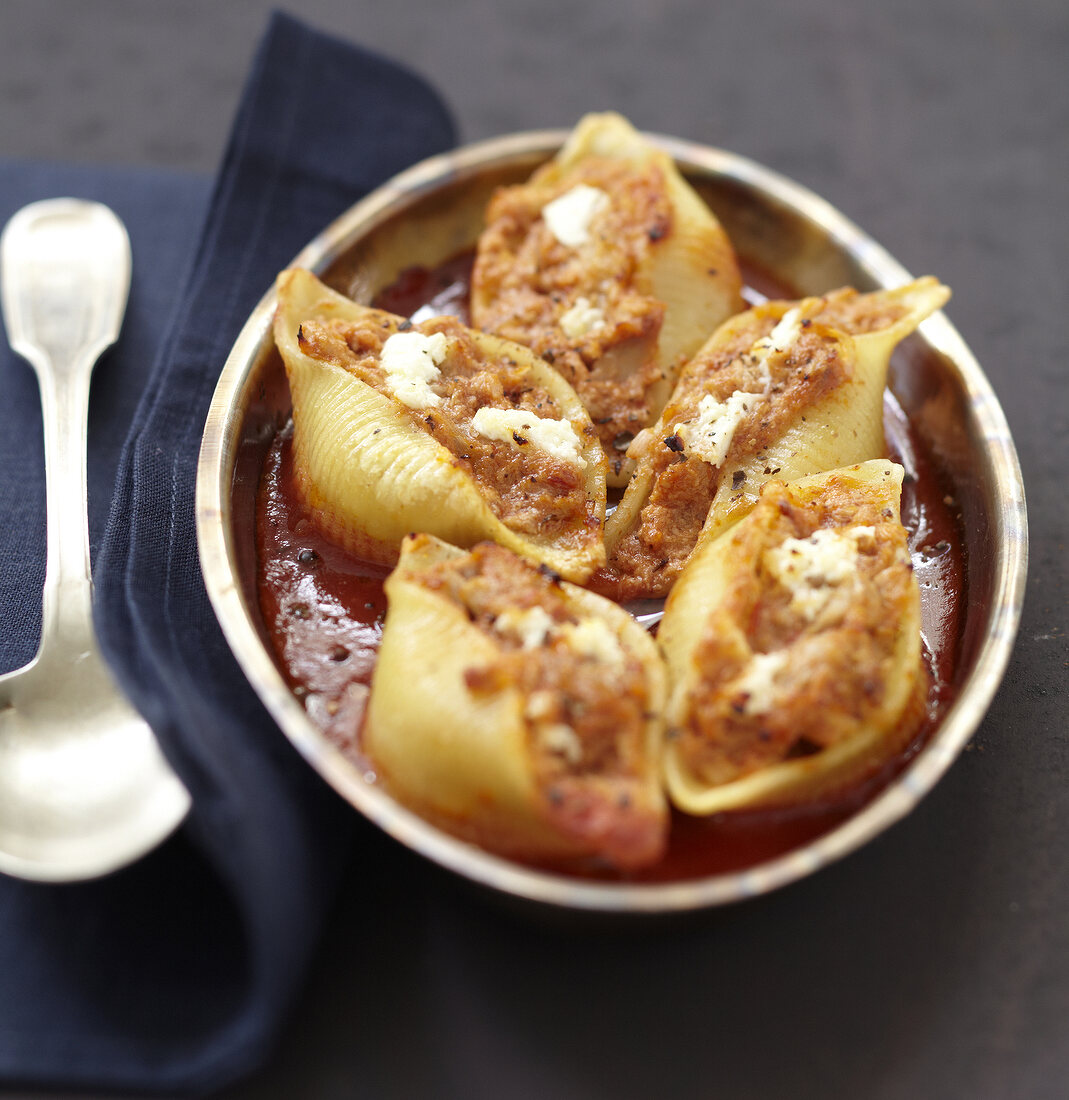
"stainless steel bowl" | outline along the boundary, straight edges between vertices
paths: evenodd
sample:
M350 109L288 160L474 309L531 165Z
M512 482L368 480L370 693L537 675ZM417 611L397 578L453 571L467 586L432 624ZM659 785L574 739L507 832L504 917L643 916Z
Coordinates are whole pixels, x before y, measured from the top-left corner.
M275 295L270 291L251 314L226 363L206 423L198 469L197 524L203 577L223 631L249 681L281 728L315 769L362 813L399 841L459 875L508 895L575 910L669 912L722 904L766 892L800 878L857 848L909 812L949 767L980 722L1004 673L1020 618L1026 570L1027 535L1024 493L1016 452L1001 408L975 358L943 315L930 318L893 359L890 386L915 428L950 477L961 509L966 548L967 596L955 699L931 739L890 786L836 829L787 854L738 872L664 884L597 883L531 869L487 853L447 835L399 805L325 737L287 687L268 643L255 589L254 504L260 469L269 442L290 407L285 376L269 335ZM525 133L484 142L421 163L384 185L317 236L292 262L331 277L357 300L367 301L411 264L435 265L474 243L487 197L497 185L522 180L562 144L563 131ZM888 253L818 196L747 159L684 141L652 135L711 205L742 254L800 293L819 293L847 283L864 290L900 285L912 278Z

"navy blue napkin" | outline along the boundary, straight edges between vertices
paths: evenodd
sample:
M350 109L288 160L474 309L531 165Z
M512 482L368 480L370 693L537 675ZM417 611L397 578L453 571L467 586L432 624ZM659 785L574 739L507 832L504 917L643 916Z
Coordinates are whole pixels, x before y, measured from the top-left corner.
M272 278L315 233L380 181L456 140L449 113L426 83L396 65L276 14L258 52L213 191L201 178L61 166L0 164L0 215L5 219L25 202L66 193L112 204L129 227L135 259L130 305L121 341L96 369L91 411L90 500L97 622L108 657L193 796L193 811L178 835L133 867L94 883L47 887L0 876L0 1083L175 1090L211 1089L262 1061L306 969L345 862L356 816L305 764L276 729L241 676L215 621L199 575L194 526L194 475L201 432L214 385L233 340ZM0 349L0 616L0 670L31 659L40 629L39 591L43 576L43 467L37 387L30 369Z

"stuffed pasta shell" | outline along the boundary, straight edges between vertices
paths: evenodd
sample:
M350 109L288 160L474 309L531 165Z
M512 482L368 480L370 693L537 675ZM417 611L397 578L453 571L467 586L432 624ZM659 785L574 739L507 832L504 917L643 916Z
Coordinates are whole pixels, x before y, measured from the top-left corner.
M637 462L635 475L605 530L609 564L592 582L595 588L619 599L666 596L694 549L752 508L762 485L773 477L790 480L884 455L882 402L890 355L897 343L947 300L950 292L933 278L923 278L903 288L864 294L848 289L792 302L770 301L733 318L720 327L685 368L657 424L636 437L628 452Z
M744 307L739 271L730 241L710 210L680 175L670 157L650 144L618 114L584 116L557 156L526 183L500 190L489 204L473 271L471 306L474 325L526 345L551 364L574 386L596 425L609 462L609 484L623 485L630 469L623 452L636 432L655 420L670 393L680 367L719 323Z
M623 869L657 861L666 843L667 811L658 773L666 676L651 636L617 606L490 542L465 552L424 534L405 539L399 564L386 582L388 607L363 735L363 746L392 793L417 812L455 834L502 854L536 861L591 855Z
M301 495L324 532L367 560L393 564L405 533L425 530L461 546L489 538L541 562L570 579L583 580L604 558L605 464L592 423L569 384L527 349L472 330L450 317L437 317L417 325L385 312L361 306L329 289L307 271L289 270L279 275L275 338L286 367L293 403L295 470Z
M928 675L922 660L919 593L899 515L902 468L883 459L789 483L769 481L750 515L696 552L668 599L658 638L669 669L665 779L671 801L690 814L790 804L827 794L874 770L909 743L924 715Z

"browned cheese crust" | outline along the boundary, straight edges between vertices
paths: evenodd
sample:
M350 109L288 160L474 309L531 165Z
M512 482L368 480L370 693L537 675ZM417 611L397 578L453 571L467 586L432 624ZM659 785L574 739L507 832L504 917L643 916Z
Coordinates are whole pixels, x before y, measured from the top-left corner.
M537 172L528 183L499 190L490 203L473 273L473 319L476 326L527 346L552 365L573 385L590 414L610 461L653 416L647 392L662 376L654 357L665 308L638 276L640 267L652 244L673 232L673 219L662 171L655 165L639 170L634 165L592 155L553 190L548 190ZM577 249L560 244L540 216L545 204L581 183L600 189L610 197L610 206L598 216L598 232L591 241ZM602 312L606 321L583 337L570 339L561 328L558 319L583 297ZM635 362L634 350L643 355Z
M647 808L645 742L649 703L646 675L640 660L627 652L618 667L584 657L552 634L541 645L525 649L517 631L495 623L503 613L539 608L558 625L577 622L552 571L537 567L493 543L480 543L463 560L441 562L420 577L426 588L448 594L500 646L501 656L489 665L473 667L466 672L466 686L476 695L516 688L527 701L526 720L532 774L543 799L540 809L546 820L573 837L598 837L608 854L636 865L647 862L664 846L664 818ZM540 736L539 731L552 726L566 726L575 733L565 746Z
M762 491L760 523L748 524L736 548L740 560L753 561L753 570L738 570L726 595L723 612L742 631L755 654L773 653L791 645L789 661L777 674L781 689L774 706L763 713L746 713L747 694L728 687L743 671L738 648L726 641L722 618L707 628L694 655L701 675L689 701L687 725L670 733L694 773L711 783L729 782L771 764L817 752L854 733L881 704L893 668L895 640L914 594L905 531L895 514L870 500L858 505L858 496L833 478L823 499L801 506L792 501L780 482L772 482ZM873 533L858 540L857 573L839 587L814 620L793 607L791 592L768 572L763 553L789 538L806 539L820 528L873 527ZM923 712L923 691L902 718L903 729L913 728Z
M360 322L304 322L298 333L299 346L307 355L346 369L381 393L389 393L385 373L379 364L384 343L395 332L409 328L427 335L443 333L449 341L447 358L440 364L441 378L430 387L443 401L432 409L404 409L412 423L450 451L455 465L472 476L494 514L511 529L523 535L542 534L566 545L571 538L577 545L589 542L589 532L600 527L595 503L587 497L581 468L557 459L515 435L516 447L506 447L477 433L470 422L480 407L530 411L543 418L562 419L560 407L545 389L534 385L516 360L487 358L462 324L452 317L435 317L416 326L381 311Z
M739 425L723 462L718 468L694 455L688 455L685 443L675 432L676 427L697 416L700 402L707 394L724 403L734 392L761 393L765 388L765 371L750 350L754 342L768 335L776 324L776 318L766 316L741 329L731 344L718 347L713 355L700 354L685 367L673 396L663 413L664 432L646 441L638 460L651 466L654 483L637 525L617 544L606 567L593 576L588 586L620 599L666 596L694 548L719 485L722 469L736 464L746 456L757 455L805 411L846 380L848 368L836 350L804 320L802 334L785 355L771 356L766 362L771 381L765 400L751 402L751 411Z

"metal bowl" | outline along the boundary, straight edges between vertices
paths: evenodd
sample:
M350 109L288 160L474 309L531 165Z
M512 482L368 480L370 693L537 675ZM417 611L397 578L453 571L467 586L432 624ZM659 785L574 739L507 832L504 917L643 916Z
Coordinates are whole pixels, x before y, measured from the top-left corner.
M957 332L942 314L933 317L895 354L889 386L920 436L949 476L963 514L967 588L955 699L930 739L890 785L842 825L800 848L745 870L680 882L641 884L587 881L534 869L500 858L447 835L398 804L328 740L287 687L269 644L255 589L254 505L260 470L268 445L290 405L285 375L269 334L275 295L270 291L251 314L224 367L205 426L197 479L197 524L203 579L226 637L251 684L281 728L315 769L357 809L399 841L459 875L505 894L569 909L652 913L696 909L757 895L796 880L857 848L909 812L949 767L980 722L1004 673L1020 618L1026 570L1027 535L1024 493L1016 452L1001 409L982 370ZM317 236L292 262L323 274L365 303L412 264L435 265L474 243L487 198L495 187L524 179L559 148L566 133L548 130L491 140L425 161L385 184ZM863 290L900 285L912 277L886 251L815 194L740 156L652 134L717 213L740 253L800 293L819 293L847 283Z

